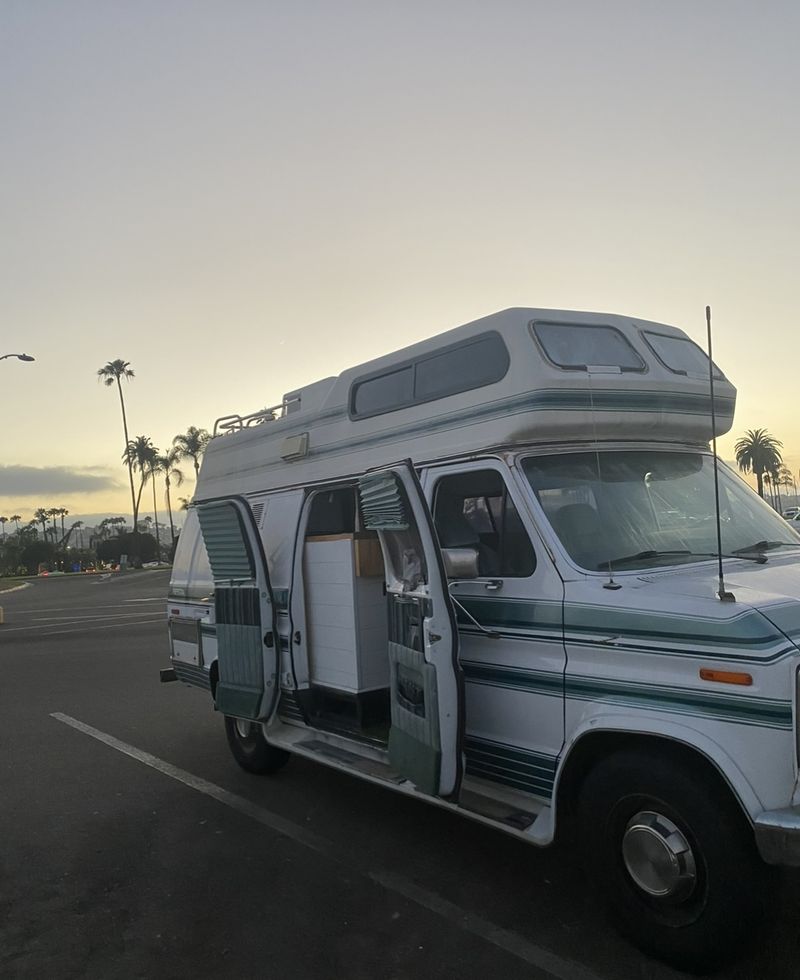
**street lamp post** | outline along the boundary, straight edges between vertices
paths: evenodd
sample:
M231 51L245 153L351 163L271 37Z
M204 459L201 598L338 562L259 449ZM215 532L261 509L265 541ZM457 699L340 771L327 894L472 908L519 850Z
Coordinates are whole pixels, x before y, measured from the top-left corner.
M22 361L26 362L30 362L35 361L34 357L30 355L23 353L19 354L10 353L0 356L0 360L8 358L16 358Z

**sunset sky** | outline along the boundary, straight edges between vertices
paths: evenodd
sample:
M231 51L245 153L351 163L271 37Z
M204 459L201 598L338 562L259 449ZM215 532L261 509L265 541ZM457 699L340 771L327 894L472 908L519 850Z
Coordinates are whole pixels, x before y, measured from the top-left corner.
M70 0L0 0L0 353L28 351L36 362L0 361L0 514L30 517L37 506L66 506L74 516L130 512L117 395L97 382L96 369L118 356L129 361L137 376L126 389L131 435L146 434L162 449L190 425L211 428L216 417L276 403L285 391L496 310L516 305L624 313L678 325L704 345L704 306L714 307L716 360L740 390L733 432L720 443L723 458L746 428L765 427L785 443L785 458L797 476L800 460L794 299L798 280L800 132L798 125L800 6L796 2L715 0L545 2L248 0Z

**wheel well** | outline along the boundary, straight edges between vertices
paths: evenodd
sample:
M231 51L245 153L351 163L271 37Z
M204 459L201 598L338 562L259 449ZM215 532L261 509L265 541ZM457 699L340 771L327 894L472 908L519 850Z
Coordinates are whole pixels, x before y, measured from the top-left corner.
M577 801L583 781L596 764L621 751L638 751L645 755L656 755L660 758L669 758L677 765L690 769L700 778L713 781L720 792L733 799L749 823L750 817L735 791L715 763L695 747L665 736L624 732L599 732L582 736L571 750L559 779L556 799L558 835L574 831L574 819L577 809Z

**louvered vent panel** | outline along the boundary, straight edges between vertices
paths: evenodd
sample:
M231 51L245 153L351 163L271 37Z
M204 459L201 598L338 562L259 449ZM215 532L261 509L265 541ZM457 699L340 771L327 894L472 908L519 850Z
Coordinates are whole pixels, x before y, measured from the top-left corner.
M262 527L263 514L265 505L263 501L252 503L251 507L256 525L260 528Z
M370 530L402 531L410 528L404 496L401 486L393 473L382 473L363 477L359 482L359 493L362 518L365 529Z
M221 502L202 505L198 508L198 516L213 576L215 582L235 580L250 580L254 578L254 570L235 505L229 503Z

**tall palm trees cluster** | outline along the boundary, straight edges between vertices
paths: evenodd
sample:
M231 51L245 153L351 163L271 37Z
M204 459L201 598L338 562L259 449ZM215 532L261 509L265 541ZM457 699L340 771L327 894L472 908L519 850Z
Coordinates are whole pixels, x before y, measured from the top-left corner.
M171 447L164 451L156 447L148 436L140 435L131 439L129 433L122 381L131 381L135 376L129 362L119 359L108 362L97 371L98 378L108 387L116 386L119 396L125 444L122 459L128 468L134 535L139 531L139 510L145 485L150 482L152 486L154 519L158 553L162 552L158 524L156 490L156 477L163 477L165 485L165 497L169 518L171 541L174 546L175 534L171 495L171 486L180 486L185 478L178 464L185 460L191 460L196 476L199 471L200 460L211 437L206 430L191 425L186 432L175 436Z
M33 531L36 535L41 525L42 540L51 540L54 545L63 546L69 539L73 531L84 526L82 521L74 521L67 530L64 518L69 515L69 510L64 507L56 507L46 508L40 507L35 511L31 520L20 526L23 517L19 514L13 514L9 517L0 515L0 540L6 540L6 524L14 522L15 527L12 534L18 535ZM60 517L60 532L57 524Z
M735 444L736 463L741 471L755 476L759 495L769 501L778 512L782 510L781 488L793 488L795 499L797 495L797 486L792 471L784 464L782 456L783 443L771 435L765 428L749 429ZM765 487L769 497L765 498Z

